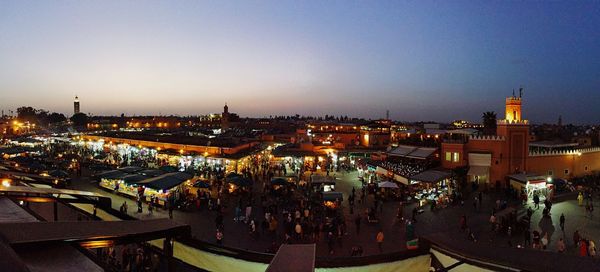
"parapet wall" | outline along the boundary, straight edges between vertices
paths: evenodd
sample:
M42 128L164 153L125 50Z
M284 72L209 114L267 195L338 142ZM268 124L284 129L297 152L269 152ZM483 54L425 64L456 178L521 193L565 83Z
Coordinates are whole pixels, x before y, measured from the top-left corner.
M578 149L568 150L563 150L541 151L530 151L529 154L530 157L543 156L564 156L581 155L591 153L600 152L600 147L593 147L589 148Z
M513 120L501 119L496 121L497 125L528 125L529 123L529 121L527 120Z
M469 140L488 141L504 141L507 139L503 136L491 135L471 135L470 137L469 135Z

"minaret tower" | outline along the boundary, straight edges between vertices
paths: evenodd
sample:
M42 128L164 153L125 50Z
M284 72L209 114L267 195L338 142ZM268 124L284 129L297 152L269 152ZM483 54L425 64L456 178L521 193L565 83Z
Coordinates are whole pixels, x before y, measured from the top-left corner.
M502 157L508 160L509 173L518 173L526 170L526 160L528 155L529 129L529 124L528 120L522 119L522 113L521 109L522 103L522 88L520 88L518 97L513 94L512 96L506 98L505 119L497 121L497 135L500 136L505 137L507 145L504 148Z
M229 127L229 113L227 103L225 103L225 105L223 109L223 112L221 116L221 128L224 129L228 129Z
M79 96L75 96L74 105L74 114L76 114L80 113L80 103L78 97Z

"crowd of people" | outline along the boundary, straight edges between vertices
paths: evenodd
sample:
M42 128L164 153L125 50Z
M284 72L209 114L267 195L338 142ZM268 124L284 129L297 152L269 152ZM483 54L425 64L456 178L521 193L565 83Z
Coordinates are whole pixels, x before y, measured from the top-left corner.
M426 170L431 168L434 164L429 160L405 159L397 159L393 160L373 160L368 162L368 164L381 167L387 170L399 175L407 178L413 176Z
M151 248L142 244L123 244L125 245L113 246L106 248L99 248L96 253L97 256L111 267L119 271L130 272L154 272L159 271L159 266L161 261L161 257L158 252L153 251Z

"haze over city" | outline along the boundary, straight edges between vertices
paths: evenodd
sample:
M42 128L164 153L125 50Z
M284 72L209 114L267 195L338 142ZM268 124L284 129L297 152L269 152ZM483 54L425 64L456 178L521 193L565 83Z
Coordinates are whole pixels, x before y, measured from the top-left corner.
M244 272L397 271L518 271L547 272L598 271L599 214L600 180L600 1L555 1L311 0L131 1L124 0L47 1L0 0L0 272L77 271L95 272L186 271Z
M294 114L309 115L330 114L381 119L389 109L392 119L412 121L425 120L448 121L454 119L481 120L481 112L491 110L501 113L503 104L497 102L522 85L526 99L525 115L533 122L554 122L561 114L565 123L597 123L600 110L600 2L533 2L513 1L486 3L463 1L368 2L222 1L215 2L103 1L45 2L3 1L0 8L0 109L14 111L19 106L30 106L70 114L74 96L78 95L82 102L82 111L96 115L172 114L191 115L221 111L224 102L242 116L261 116Z

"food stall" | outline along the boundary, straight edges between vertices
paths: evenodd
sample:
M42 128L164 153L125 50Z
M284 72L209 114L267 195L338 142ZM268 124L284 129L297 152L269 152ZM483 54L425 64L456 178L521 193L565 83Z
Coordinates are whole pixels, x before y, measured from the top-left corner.
M108 170L110 171L105 171L100 173L100 174L93 176L99 180L99 186L105 188L109 190L115 191L118 189L119 185L119 181L122 181L122 178L128 175L128 173L118 170Z
M336 182L335 178L326 176L318 175L311 175L310 180L310 185L311 185L313 189L318 188L315 190L325 192L335 191L335 186Z
M336 192L331 191L327 192L323 192L322 195L323 205L328 208L334 210L338 208L341 204L343 200L343 193L339 192Z
M200 178L196 178L196 179L189 182L187 182L183 185L186 185L186 191L187 189L190 194L198 195L200 191L210 191L211 187L211 182L207 179Z
M449 202L452 191L452 183L451 179L452 175L451 171L444 170L430 169L410 177L410 184L415 199L419 202L419 207L434 201L441 206Z
M253 185L253 181L251 179L243 177L239 175L235 176L231 176L233 177L226 179L229 184L228 192L230 193L234 193L245 188L250 187Z
M153 196L157 198L159 205L164 205L167 200L171 194L179 189L180 185L187 181L190 181L193 177L193 175L185 172L175 172L171 173L167 173L159 176L146 179L136 183L134 186L142 187L144 189L143 194L145 200L149 200Z
M139 196L138 195L138 189L136 184L148 178L142 175L136 174L130 174L120 178L122 179L118 181L118 187L116 191L123 194L135 197Z

